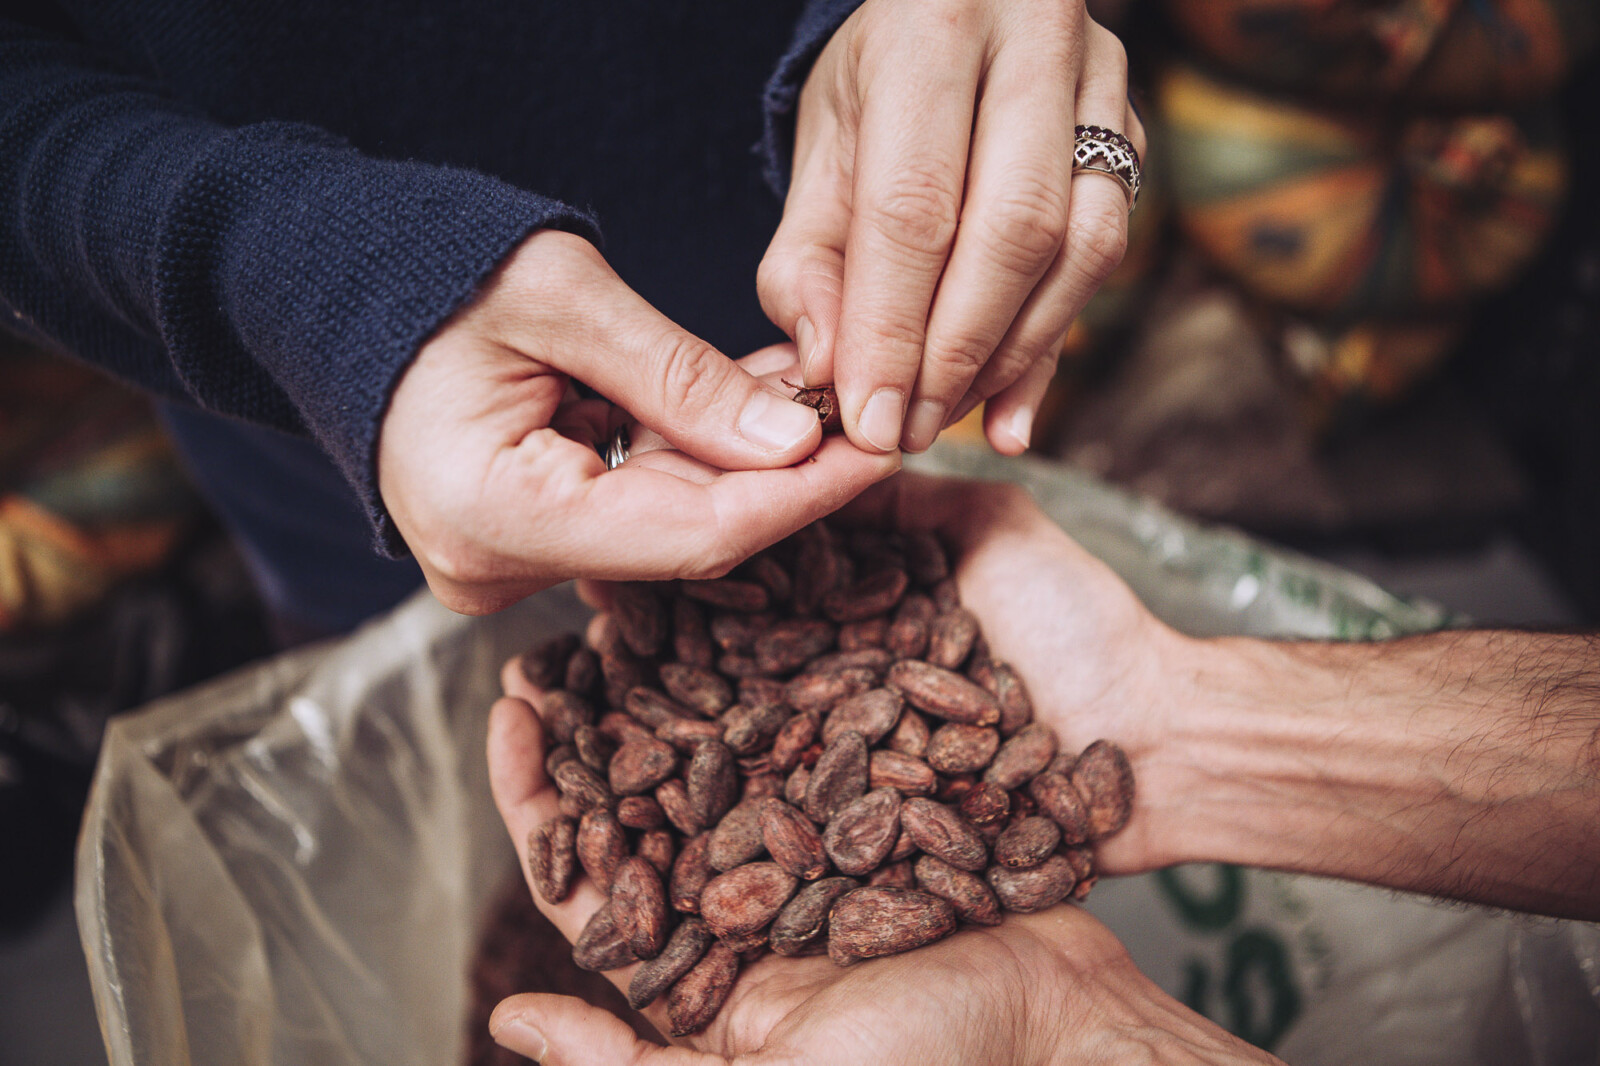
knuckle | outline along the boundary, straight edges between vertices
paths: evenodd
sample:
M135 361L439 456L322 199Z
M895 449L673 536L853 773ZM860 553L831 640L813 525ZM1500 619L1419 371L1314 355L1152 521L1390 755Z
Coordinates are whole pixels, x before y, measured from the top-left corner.
M724 369L724 357L707 343L687 332L674 331L663 340L658 348L660 392L666 410L688 418L710 406L717 393L716 385Z
M987 364L994 352L993 342L972 334L957 334L929 344L927 354L927 362L937 366L946 374L952 377L960 377L964 383Z
M867 215L877 232L895 246L920 258L943 258L954 241L959 211L959 179L932 166L909 166L902 169L891 186L870 201Z
M1039 178L1027 178L1014 184L995 198L982 214L985 243L1003 267L1018 274L1031 275L1042 273L1056 257L1066 240L1068 211L1065 190Z
M1097 62L1103 64L1107 71L1117 73L1125 80L1129 65L1126 49L1120 38L1114 33L1097 23L1092 23L1090 31L1090 43L1097 53Z
M1077 213L1070 224L1066 247L1070 264L1098 281L1104 281L1120 264L1127 247L1127 217L1124 202L1110 198L1097 198L1094 207Z

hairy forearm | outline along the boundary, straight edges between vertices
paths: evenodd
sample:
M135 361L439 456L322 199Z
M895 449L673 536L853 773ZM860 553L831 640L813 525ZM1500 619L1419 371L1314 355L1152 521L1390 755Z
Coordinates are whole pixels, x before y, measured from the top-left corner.
M1145 780L1172 859L1224 861L1342 877L1424 893L1568 917L1600 918L1600 637L1499 631L1454 631L1373 644L1282 643L1244 639L1189 642L1168 741L1150 755Z

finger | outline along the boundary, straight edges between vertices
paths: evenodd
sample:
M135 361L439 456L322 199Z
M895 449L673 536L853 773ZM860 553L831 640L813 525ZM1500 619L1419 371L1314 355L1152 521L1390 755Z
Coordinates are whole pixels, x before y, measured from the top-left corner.
M510 315L496 324L506 344L587 384L680 448L722 469L757 469L788 465L811 453L821 438L814 412L760 383L712 346L673 323L622 282L588 242L575 238L556 246L560 253L537 259L532 253L552 250L544 238L568 236L546 232L529 239L509 274L529 301L542 300L538 314ZM570 294L559 306L550 306L550 292Z
M832 346L837 333L843 286L846 241L850 222L850 173L838 144L837 121L830 112L825 120L830 131L821 135L826 143L811 151L797 168L786 199L782 219L757 271L757 292L767 316L796 342L800 361L801 380L808 385L832 381Z
M1057 259L1017 315L1000 346L974 380L968 394L975 401L988 399L1021 377L1031 367L1056 355L1072 321L1121 261L1127 245L1128 205L1127 192L1116 178L1093 172L1079 172L1071 177L1065 243ZM1089 46L1078 96L1076 123L1116 129L1126 125L1128 111L1126 89L1126 55L1115 36L1091 22L1087 30ZM1002 452L1016 444L1009 431L990 435L991 443ZM1044 393L1032 382L1033 409L1026 418L1030 422ZM1007 421L1008 428L1021 416L1012 408Z
M750 555L832 511L872 483L899 469L899 453L881 455L859 451L840 437L829 438L808 460L779 470L721 472L675 451L650 452L608 472L593 452L547 430L529 434L497 469L497 481L484 492L504 504L476 535L493 549L493 558L454 572L419 556L431 589L444 606L461 613L487 614L571 576L613 580L654 580L719 576Z
M543 769L544 754L543 729L530 702L507 696L495 702L490 713L487 749L491 794L514 846L535 904L569 941L575 941L591 915L605 902L603 894L587 877L579 878L565 901L552 905L535 892L527 862L528 837L540 824L559 816L558 794Z
M1082 39L1081 8L1063 4L1056 24L1030 22L1002 40L987 75L973 135L966 194L956 241L936 294L929 320L926 348L901 444L908 452L924 451L946 425L953 409L1004 339L1015 317L1062 249L1067 226L1075 91L1082 59L1076 46Z
M498 1004L489 1021L490 1034L498 1044L546 1066L695 1066L727 1062L723 1058L678 1047L663 1047L641 1040L627 1024L611 1012L590 1005L575 997L544 994L523 994L510 997Z
M986 437L997 452L1006 455L1020 455L1030 447L1035 418L1055 373L1059 358L1058 352L1051 351L1035 361L1017 380L989 399L984 410L984 424Z
M895 37L892 53L875 64L881 73L862 89L863 108L857 142L841 318L832 364L846 434L860 447L885 452L899 447L907 404L922 363L927 320L935 289L954 241L964 185L975 98L982 60L982 27L951 27L941 20L919 33L916 26Z

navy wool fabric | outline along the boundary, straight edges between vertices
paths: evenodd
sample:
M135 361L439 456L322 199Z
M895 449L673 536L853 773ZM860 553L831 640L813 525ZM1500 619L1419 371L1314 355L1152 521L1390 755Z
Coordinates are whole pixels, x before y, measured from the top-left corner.
M75 0L57 5L0 0L0 325L103 367L163 397L314 440L348 481L386 551L403 550L376 495L374 445L389 393L415 351L528 233L545 227L597 240L622 278L677 322L735 355L776 338L754 299L754 269L778 219L779 203L760 178L783 182L796 92L818 49L861 0L625 0L588 4L486 0Z

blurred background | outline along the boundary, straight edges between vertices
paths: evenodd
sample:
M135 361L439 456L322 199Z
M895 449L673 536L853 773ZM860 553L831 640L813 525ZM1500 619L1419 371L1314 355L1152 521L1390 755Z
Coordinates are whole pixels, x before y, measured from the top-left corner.
M1035 449L1206 520L1226 523L1364 572L1398 593L1428 597L1485 622L1593 626L1600 613L1600 221L1596 214L1595 59L1600 12L1590 0L1098 0L1093 13L1124 38L1151 147L1126 260L1074 327L1035 437ZM108 717L275 651L290 640L266 616L239 555L192 488L145 400L59 354L32 350L0 333L0 854L0 1059L7 1063L104 1063L68 894L74 838L103 728ZM952 436L980 439L971 420Z

